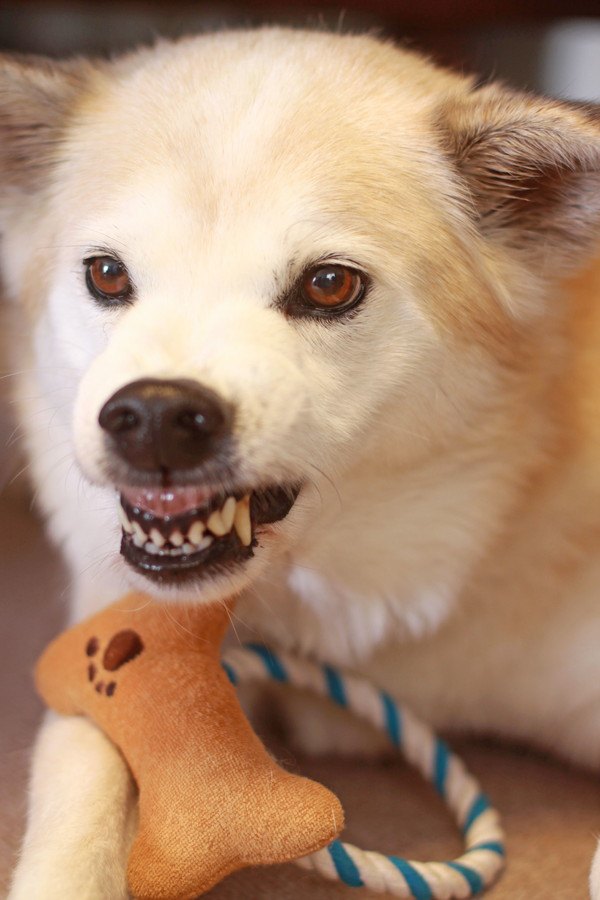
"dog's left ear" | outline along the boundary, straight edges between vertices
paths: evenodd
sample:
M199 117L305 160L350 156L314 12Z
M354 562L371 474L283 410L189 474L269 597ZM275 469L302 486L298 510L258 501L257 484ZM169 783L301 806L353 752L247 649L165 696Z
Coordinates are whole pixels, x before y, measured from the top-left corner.
M497 85L490 85L473 91L458 100L447 101L442 111L441 122L445 148L467 187L470 208L481 233L539 270L540 275L556 276L575 268L600 242L600 106L561 102L514 92Z
M57 157L60 144L71 117L93 71L93 66L85 60L56 61L40 57L0 55L0 193L16 188L26 192L34 192L42 186L49 168Z

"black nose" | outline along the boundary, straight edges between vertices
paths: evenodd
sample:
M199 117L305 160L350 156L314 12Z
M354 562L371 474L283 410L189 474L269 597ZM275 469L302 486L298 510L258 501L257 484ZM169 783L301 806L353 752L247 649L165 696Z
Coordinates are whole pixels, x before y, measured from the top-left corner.
M127 462L137 469L146 471L189 470L222 450L226 439L231 434L232 408L212 390L192 380L173 380L141 379L127 385L116 392L105 404L99 414L99 424L112 440L113 449Z

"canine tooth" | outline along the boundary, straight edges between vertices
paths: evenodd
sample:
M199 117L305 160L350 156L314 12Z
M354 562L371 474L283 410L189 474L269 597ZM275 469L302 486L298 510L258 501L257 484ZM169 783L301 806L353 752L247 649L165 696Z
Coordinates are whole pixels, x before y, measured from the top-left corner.
M249 496L246 496L236 504L234 520L234 526L240 540L244 546L250 546L252 538L252 533L249 504Z
M231 530L234 521L236 506L236 502L235 497L231 496L225 501L221 511L221 518L227 533Z
M175 530L170 536L169 539L170 543L175 547L181 547L184 542L183 536L179 530Z
M119 518L123 529L126 533L131 534L133 533L133 528L131 524L123 507L119 504L118 508Z
M196 521L190 528L188 534L188 539L190 543L197 545L201 542L204 534L205 529L202 522Z
M148 537L138 523L134 521L132 524L133 538L134 544L138 547L142 548L147 541Z
M157 548L162 548L166 542L166 541L162 534L155 528L150 531L150 537L152 541Z
M225 527L221 514L217 509L210 516L207 522L208 529L215 535L219 537L225 535L229 529Z

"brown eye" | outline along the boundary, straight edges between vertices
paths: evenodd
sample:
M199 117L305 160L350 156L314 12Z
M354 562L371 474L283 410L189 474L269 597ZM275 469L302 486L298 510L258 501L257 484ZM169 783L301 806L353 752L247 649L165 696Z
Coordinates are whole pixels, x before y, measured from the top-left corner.
M132 285L126 268L120 260L110 256L100 256L85 260L86 272L86 282L88 289L93 296L100 300L126 300L132 292Z
M323 310L337 310L350 307L362 296L365 284L361 274L355 270L339 264L331 264L310 269L305 275L302 285L302 293L305 300L310 304Z

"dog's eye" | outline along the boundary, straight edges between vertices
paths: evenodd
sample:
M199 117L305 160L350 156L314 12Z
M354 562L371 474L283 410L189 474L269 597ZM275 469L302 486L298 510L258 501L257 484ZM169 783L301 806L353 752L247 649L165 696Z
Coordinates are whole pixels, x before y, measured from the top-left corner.
M310 268L303 276L301 287L301 296L305 306L312 309L317 314L339 313L350 309L361 299L365 289L365 277L355 269L339 264L327 264Z
M128 299L132 292L132 286L128 272L125 266L119 259L106 255L86 259L84 263L86 270L86 284L92 296L102 301L123 301Z

